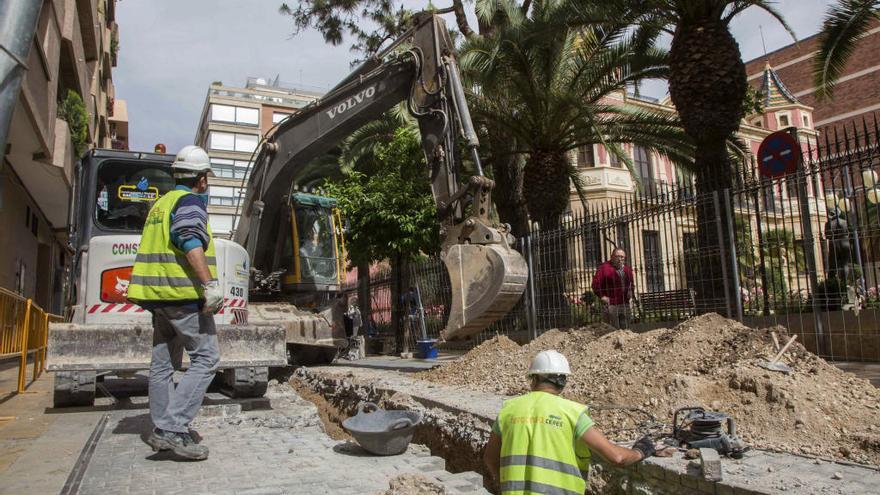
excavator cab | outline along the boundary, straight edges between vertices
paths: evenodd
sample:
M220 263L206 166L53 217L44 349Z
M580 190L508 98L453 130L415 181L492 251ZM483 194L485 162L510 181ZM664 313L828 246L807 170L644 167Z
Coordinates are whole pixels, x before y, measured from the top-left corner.
M283 235L284 242L279 267L285 270L281 286L283 293L323 293L327 294L337 292L342 285L344 270L344 243L342 233L341 217L335 199L306 193L297 192L290 195L287 223L282 230L288 235Z

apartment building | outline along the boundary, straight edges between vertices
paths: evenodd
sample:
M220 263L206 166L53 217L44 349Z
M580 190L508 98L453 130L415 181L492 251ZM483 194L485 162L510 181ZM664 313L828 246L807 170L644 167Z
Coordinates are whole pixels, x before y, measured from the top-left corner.
M249 171L249 164L262 138L273 126L321 96L322 92L302 88L277 80L249 77L244 87L225 86L220 82L213 83L209 87L194 143L206 149L211 158L212 168L217 176L212 182L208 210L212 230L216 236L230 236L237 222L238 206L243 196L243 187Z
M0 170L0 278L0 286L34 299L42 308L59 313L63 305L65 267L70 263L65 249L68 212L74 169L78 154L91 147L110 147L112 143L111 122L115 107L115 91L112 78L119 45L115 16L116 0L44 0L42 4L25 64L26 68L14 109ZM85 127L85 135L70 131L78 127Z

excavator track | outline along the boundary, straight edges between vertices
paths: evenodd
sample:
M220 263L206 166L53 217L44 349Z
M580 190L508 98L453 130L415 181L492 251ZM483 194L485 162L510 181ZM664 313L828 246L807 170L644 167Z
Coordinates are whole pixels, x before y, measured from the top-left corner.
M466 244L458 244L449 248L443 259L450 276L452 291L452 304L446 328L441 332L441 340L461 340L478 333L505 315L516 305L524 291L528 277L528 267L522 256L516 251L506 246L497 244L484 245Z

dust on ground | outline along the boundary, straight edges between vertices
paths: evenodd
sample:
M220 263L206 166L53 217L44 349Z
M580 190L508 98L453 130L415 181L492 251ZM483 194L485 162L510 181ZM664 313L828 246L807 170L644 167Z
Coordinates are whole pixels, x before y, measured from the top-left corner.
M390 480L390 488L378 495L445 495L448 493L444 487L430 480L421 474L413 473L404 473Z
M797 340L781 359L793 369L792 375L768 371L757 365L776 354L770 331L776 331L783 343L789 338L783 327L755 330L713 313L690 319L671 329L660 329L638 334L624 329L605 333L605 326L566 331L550 330L528 345L521 346L500 335L473 349L459 360L417 375L421 379L446 384L466 386L489 392L512 395L527 391L526 371L536 352L553 348L567 356L573 372L563 396L590 405L598 426L615 440L633 440L654 421L670 424L675 409L695 405L733 415L739 433L750 446L793 453L837 458L861 463L880 464L880 391L865 380L842 371L806 350Z
M317 409L325 433L334 440L354 440L341 426L341 424L347 417L339 409L329 404L323 396L313 391L307 384L302 382L299 378L295 377L289 380L290 385L300 397L314 404Z

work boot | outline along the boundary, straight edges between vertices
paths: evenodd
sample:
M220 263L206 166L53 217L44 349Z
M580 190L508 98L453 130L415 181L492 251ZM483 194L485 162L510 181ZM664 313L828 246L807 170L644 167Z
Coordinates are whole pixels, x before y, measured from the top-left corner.
M210 450L205 446L196 443L188 433L173 432L155 428L146 442L156 451L170 450L176 455L186 459L195 460L202 460L207 459Z

